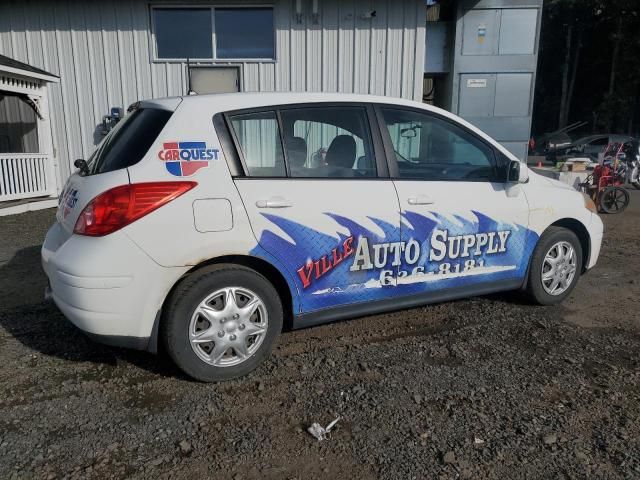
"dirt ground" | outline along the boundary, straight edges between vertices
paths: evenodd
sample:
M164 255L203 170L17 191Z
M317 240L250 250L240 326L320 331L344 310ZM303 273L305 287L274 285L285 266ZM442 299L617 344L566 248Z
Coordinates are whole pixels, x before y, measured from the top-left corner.
M39 246L55 212L48 210L0 219L0 478L203 478L230 479L389 478L639 478L640 470L640 192L632 192L632 208L619 216L605 216L606 233L599 266L583 278L568 302L559 307L535 307L508 293L374 316L283 334L271 359L250 376L227 384L209 385L189 381L164 357L94 344L64 319L55 306L42 300L45 279L39 264ZM318 442L305 431L312 422L327 423L341 417L329 440Z

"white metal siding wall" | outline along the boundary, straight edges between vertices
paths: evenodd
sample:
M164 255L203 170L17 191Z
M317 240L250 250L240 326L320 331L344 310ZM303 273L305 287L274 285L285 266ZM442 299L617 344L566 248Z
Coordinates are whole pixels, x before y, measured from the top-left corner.
M88 158L101 138L98 128L104 115L114 106L126 107L137 100L183 94L187 91L185 63L153 62L151 56L149 3L145 0L102 0L95 2L72 0L51 2L46 0L14 0L0 2L0 53L61 76L61 83L49 85L54 142L61 178L67 178L74 158ZM426 10L423 0L325 0L319 2L318 24L313 23L310 0L302 0L302 23L298 23L295 13L295 0L275 0L276 62L249 62L240 64L243 91L315 91L368 93L421 100ZM227 0L224 5L248 3L254 5L262 1ZM376 10L375 18L363 18L364 12Z

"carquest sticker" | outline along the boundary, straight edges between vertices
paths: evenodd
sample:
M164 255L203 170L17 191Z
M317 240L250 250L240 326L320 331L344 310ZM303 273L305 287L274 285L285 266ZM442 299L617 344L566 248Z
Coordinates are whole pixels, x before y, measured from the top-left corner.
M74 188L67 187L61 194L59 203L58 212L59 220L63 220L67 218L67 217L77 204L78 198L78 190Z
M204 141L189 141L177 142L173 141L171 142L163 142L163 148L158 154L158 158L163 161L168 172L172 175L182 177L194 175L197 171L208 166L210 161L218 160L219 149L208 147Z
M294 243L269 230L264 230L252 254L259 256L273 255L284 263L293 280L292 291L300 292L299 306L301 312L358 302L380 300L394 296L410 295L495 281L524 279L529 260L539 236L522 225L495 220L479 212L473 211L465 215L444 215L434 212L424 215L412 212L403 213L401 229L380 219L370 218L385 234L375 233L352 220L335 214L327 213L340 227L348 229L348 234L328 235L285 218L269 214L262 214L288 235Z

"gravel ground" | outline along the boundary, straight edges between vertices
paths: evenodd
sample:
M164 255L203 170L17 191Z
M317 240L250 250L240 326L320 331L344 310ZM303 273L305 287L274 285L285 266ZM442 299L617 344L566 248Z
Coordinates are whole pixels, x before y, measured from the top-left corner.
M533 307L513 295L495 295L364 318L283 334L271 359L249 377L223 384L209 385L188 381L166 358L94 344L68 323L53 305L41 301L45 280L39 266L39 244L55 213L49 210L0 219L0 478L194 478L240 479L375 478L640 478L640 192L632 192L632 208L623 215L605 217L606 235L599 266L583 278L570 300L560 307ZM305 431L312 422L326 424L338 416L342 417L328 441L318 442Z

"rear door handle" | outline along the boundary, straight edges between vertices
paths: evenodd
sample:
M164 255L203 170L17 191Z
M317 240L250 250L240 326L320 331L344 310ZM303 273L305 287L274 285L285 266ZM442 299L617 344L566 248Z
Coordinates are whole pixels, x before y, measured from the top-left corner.
M406 202L410 205L430 205L435 203L433 199L425 195L416 195L418 196L409 197Z
M280 197L274 197L264 200L258 200L255 205L259 208L288 208L294 205L289 201L284 198Z

